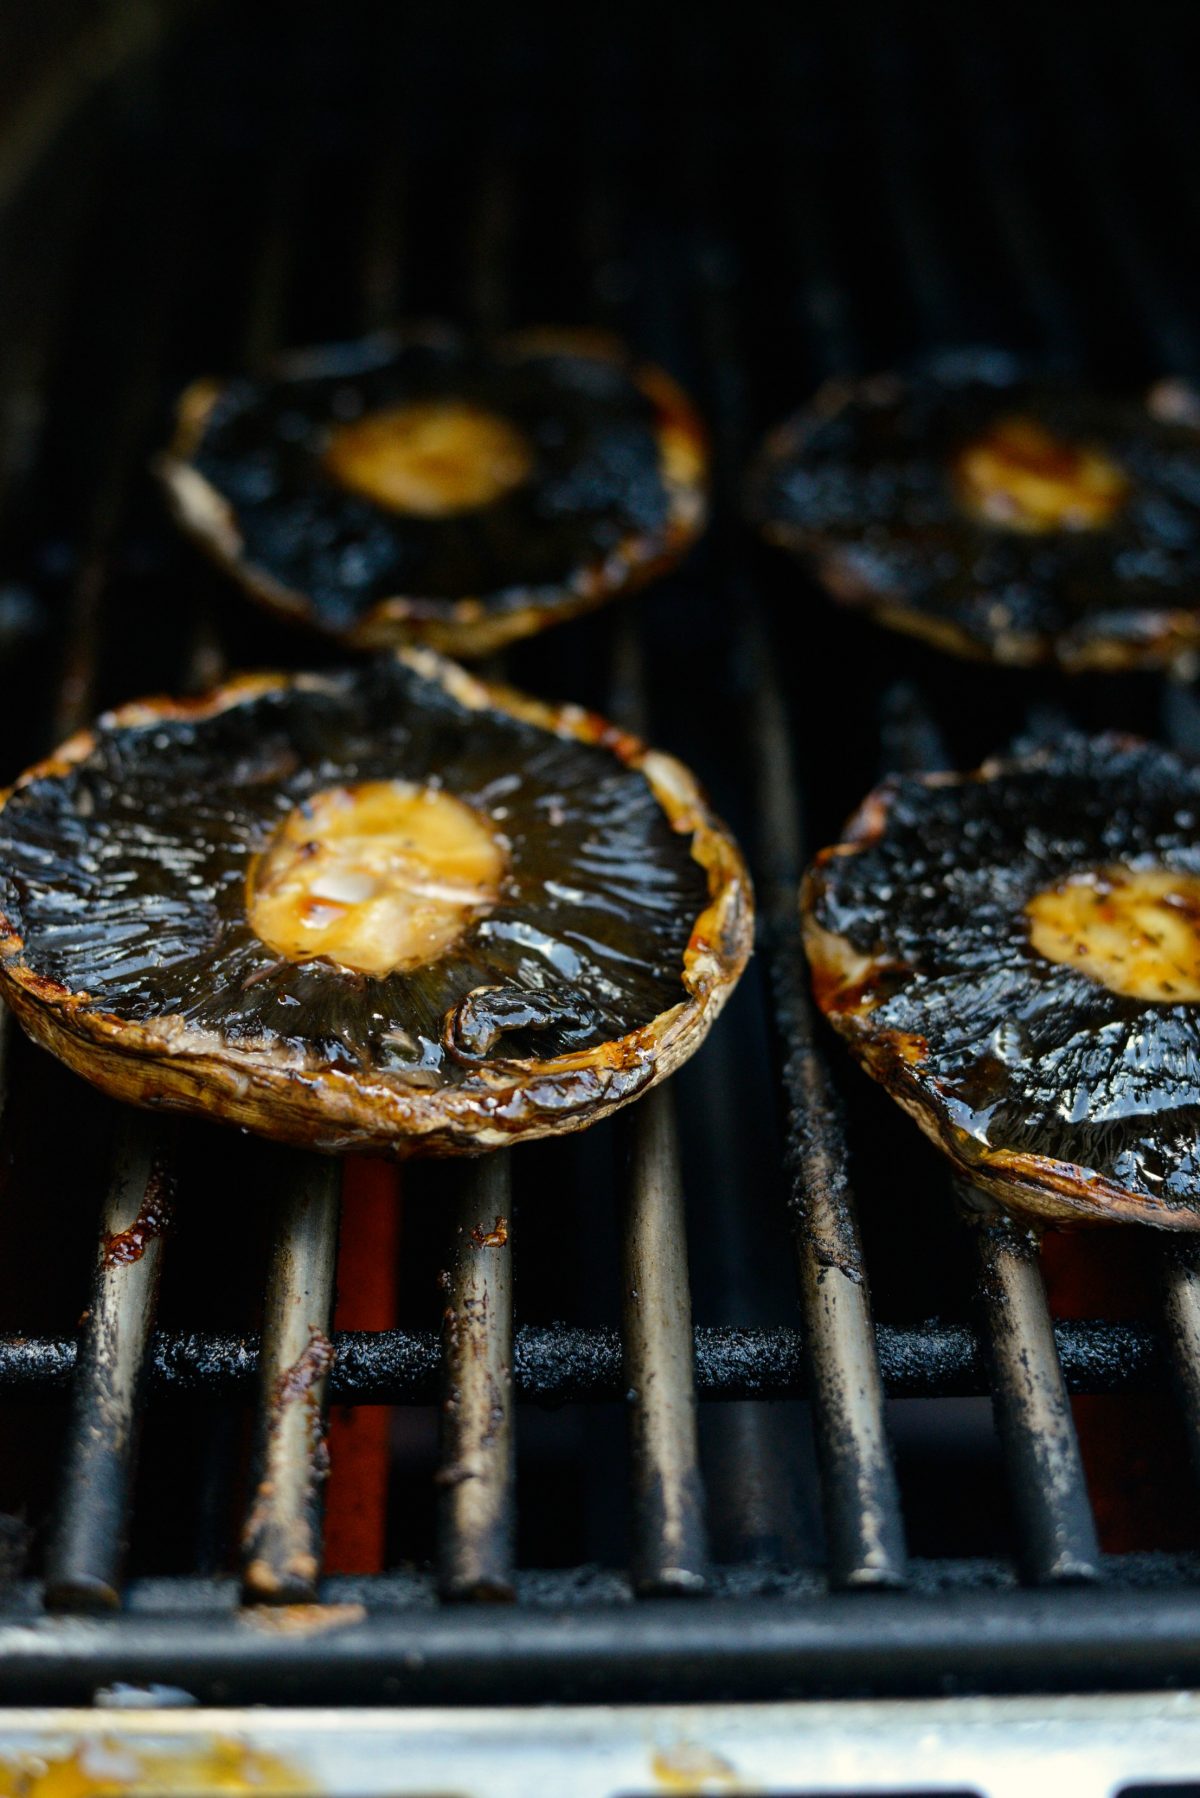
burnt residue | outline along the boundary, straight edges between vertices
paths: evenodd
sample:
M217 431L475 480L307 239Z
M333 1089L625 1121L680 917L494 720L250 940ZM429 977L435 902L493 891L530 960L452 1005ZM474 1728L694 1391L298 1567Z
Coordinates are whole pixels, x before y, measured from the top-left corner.
M308 1343L298 1359L279 1375L272 1393L272 1406L278 1410L309 1396L316 1385L328 1372L333 1362L334 1349L329 1337L315 1326L310 1326Z
M987 1317L1000 1318L1011 1308L1011 1281L1005 1277L1007 1267L1037 1267L1040 1250L1040 1234L1037 1230L1004 1213L996 1213L990 1206L986 1212L974 1212L967 1206L963 1211L976 1235L980 1250L979 1263L978 1296Z
M615 1329L526 1325L515 1333L513 1372L521 1399L550 1407L579 1402L620 1401L625 1394L620 1336ZM803 1333L790 1327L699 1326L694 1333L696 1389L703 1400L799 1397L809 1389ZM339 1332L329 1373L329 1391L333 1402L433 1405L440 1398L440 1336L432 1331ZM911 1327L876 1326L880 1370L890 1397L985 1395L989 1389L974 1334L965 1327L933 1321ZM1149 1326L1120 1323L1059 1321L1054 1330L1068 1390L1087 1393L1150 1392L1160 1388L1167 1368L1159 1334ZM258 1347L255 1339L227 1334L160 1332L153 1339L148 1377L157 1390L227 1399L252 1393L258 1377ZM0 1338L0 1392L40 1400L69 1394L78 1349L72 1338Z
M1013 1153L1032 1188L1052 1176L1096 1183L1094 1207L1102 1215L1107 1201L1099 1183L1153 1207L1153 1221L1191 1223L1200 1200L1200 1010L1196 1005L1126 997L1073 966L1046 959L1032 947L1025 907L1031 897L1074 871L1118 862L1200 873L1200 772L1167 751L1126 739L1069 737L1050 750L953 781L904 777L888 783L884 830L851 853L822 858L809 879L807 903L813 922L862 953L909 969L899 988L857 1017L832 1017L873 1072L937 1122L938 1134L969 1172L999 1150ZM895 1042L911 1036L923 1038L927 1053L916 1062L899 1055Z
M69 1394L78 1357L78 1344L74 1338L11 1336L0 1340L0 1385L16 1396L27 1394L37 1397Z
M475 1225L471 1231L471 1237L478 1247L503 1247L507 1245L509 1237L508 1219L501 1215L496 1215L492 1229L487 1230Z
M84 998L83 1006L141 1026L169 1017L231 1045L274 1050L352 1074L380 1073L425 1086L458 1086L475 1079L488 1042L506 1059L551 1057L627 1034L679 1002L691 924L707 903L707 878L640 773L594 743L538 727L497 708L470 709L437 681L398 659L382 658L362 669L300 678L206 715L169 715L139 726L102 721L86 759L16 790L0 815L0 906L21 939L24 964ZM508 875L500 901L434 963L381 978L352 974L321 961L284 962L253 934L246 917L246 885L252 864L292 808L326 786L397 778L439 784L491 822L507 844ZM447 1025L472 994L469 1039L476 1059L446 1050Z
M308 1340L300 1355L277 1375L271 1386L265 1415L258 1483L242 1529L246 1590L254 1599L269 1602L293 1602L313 1593L319 1569L318 1494L331 1469L320 1388L334 1360L334 1347L328 1336L315 1325L308 1325ZM302 1431L303 1447L297 1446L293 1418Z
M492 613L556 604L586 570L603 562L630 536L668 541L672 499L661 468L656 409L627 357L529 338L488 344L446 329L394 332L289 358L267 379L240 378L224 386L204 425L190 461L234 512L245 566L299 597L312 621L333 634L348 635L379 603L397 595L418 596L429 612L469 597ZM484 507L434 518L393 511L336 483L323 466L331 431L341 422L406 403L466 402L513 424L532 450L530 478Z
M1010 661L1117 666L1168 659L1179 650L1180 613L1192 615L1191 637L1200 640L1200 432L1184 406L1091 391L995 351L934 356L910 374L832 386L771 439L750 480L748 508L767 536L802 555L838 599L866 606L961 653ZM1130 496L1107 527L1030 535L977 522L958 504L950 471L956 452L1004 415L1029 416L1063 439L1100 447L1130 480Z
M141 1259L151 1241L167 1233L172 1224L173 1183L165 1167L156 1165L152 1170L138 1214L133 1224L105 1239L102 1246L102 1262L106 1268L133 1264Z

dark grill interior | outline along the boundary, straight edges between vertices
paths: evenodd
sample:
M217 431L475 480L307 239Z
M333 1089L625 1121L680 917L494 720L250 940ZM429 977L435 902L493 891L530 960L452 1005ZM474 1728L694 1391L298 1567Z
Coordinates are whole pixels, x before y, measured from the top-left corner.
M0 1694L79 1699L112 1679L171 1682L207 1698L404 1700L1072 1688L1173 1683L1200 1675L1200 1568L1190 1456L1200 1453L1200 1259L1148 1235L1058 1240L1042 1256L1018 1228L963 1223L941 1162L813 1023L794 922L798 870L884 768L959 764L1072 723L1127 727L1200 751L1200 708L1184 678L1059 679L960 666L840 614L738 522L739 476L757 436L833 370L882 368L935 345L996 341L1128 381L1197 368L1199 133L1188 82L1200 32L1188 7L1080 14L945 7L730 10L716 27L680 12L553 14L307 5L200 9L76 110L3 219L0 638L2 766L12 774L105 704L244 668L330 659L242 606L173 536L146 468L186 380L405 315L446 315L489 328L544 321L610 325L688 384L713 429L718 474L714 526L683 570L639 599L520 647L505 666L514 683L609 711L691 762L752 854L762 911L760 955L697 1062L618 1124L477 1167L404 1169L396 1202L358 1170L342 1200L342 1267L395 1254L396 1326L357 1323L346 1280L331 1372L336 1500L342 1406L392 1406L384 1571L329 1571L318 1596L363 1609L271 1628L239 1618L240 1597L308 1599L322 1480L303 1417L258 1400L330 1324L339 1171L212 1130L127 1119L9 1031L5 1051L0 1339ZM92 1276L96 1241L129 1227L166 1170L179 1182L172 1230ZM508 1243L476 1247L503 1215Z

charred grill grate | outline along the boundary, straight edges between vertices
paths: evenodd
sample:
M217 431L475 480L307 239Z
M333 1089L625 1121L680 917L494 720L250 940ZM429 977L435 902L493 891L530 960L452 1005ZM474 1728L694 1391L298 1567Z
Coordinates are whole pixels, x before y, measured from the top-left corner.
M1137 374L1197 366L1193 283L1172 234L1193 205L1200 138L1179 81L1196 23L1164 8L1131 41L1097 19L1083 38L1023 11L973 26L960 9L918 8L901 38L889 9L861 6L828 23L750 16L720 32L653 19L636 37L588 17L571 37L458 20L305 8L291 25L220 8L91 101L9 213L1 498L13 580L0 596L13 709L0 731L10 770L115 697L279 656L273 632L229 607L161 525L142 473L172 389L193 373L412 312L457 312L488 326L550 315L614 325L689 381L714 426L724 499L701 553L662 593L517 652L514 678L603 705L693 759L753 852L763 916L759 970L696 1068L629 1114L627 1126L459 1173L406 1175L404 1277L422 1294L444 1268L455 1327L439 1338L427 1296L394 1329L334 1331L339 1169L127 1118L118 1123L90 1300L73 1331L112 1114L13 1040L4 1207L13 1218L0 1363L6 1456L33 1417L30 1498L10 1464L4 1503L34 1506L42 1567L0 1591L0 1696L82 1698L110 1680L165 1681L209 1697L395 1700L1076 1688L1172 1683L1200 1673L1200 1543L1101 1555L1068 1394L1176 1394L1176 1422L1200 1464L1200 1262L1188 1248L1138 1245L1159 1283L1146 1317L1052 1321L1036 1250L1019 1228L956 1224L941 1166L833 1056L812 1016L794 922L799 868L881 767L967 760L1055 717L1130 725L1200 748L1200 712L1190 688L1143 679L1070 688L958 670L838 618L739 528L732 498L752 436L823 375L989 334ZM390 1574L320 1577L321 1413L330 1403L441 1407L435 1571L423 1571L415 1476L398 1462ZM904 1508L922 1496L898 1472L885 1429L887 1397L941 1402L990 1393L1012 1504L1005 1538L967 1556L907 1549ZM523 1459L521 1412L559 1406L577 1471L570 1532L608 1566L551 1566L518 1531L527 1503L555 1546L537 1484L554 1458ZM147 1442L172 1404L201 1430L189 1468L209 1471L188 1546L137 1559L184 1474L136 1490L138 1425L149 1398ZM103 1251L179 1180L180 1243L153 1232L136 1260ZM37 1443L51 1395L70 1396L56 1487L38 1510ZM780 1313L780 1216L790 1232L800 1312ZM271 1628L266 1606L318 1597L344 1609ZM259 1332L221 1294L237 1280L265 1294ZM235 1407L254 1399L252 1460L240 1460ZM623 1506L630 1522L621 1566L604 1513ZM507 1238L477 1253L478 1234L517 1211ZM303 1412L277 1401L303 1361ZM235 1556L223 1530L232 1493L241 1507ZM625 1401L628 1459L611 1412ZM132 1577L122 1548L132 1505Z

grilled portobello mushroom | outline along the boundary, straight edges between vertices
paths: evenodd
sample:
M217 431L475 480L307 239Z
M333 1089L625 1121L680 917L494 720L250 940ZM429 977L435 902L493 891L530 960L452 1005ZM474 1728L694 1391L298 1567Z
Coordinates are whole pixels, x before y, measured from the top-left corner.
M1200 772L1159 747L1111 736L1070 738L1040 754L987 764L974 775L891 778L868 797L838 845L821 852L806 878L800 904L817 1001L856 1057L973 1183L1017 1211L1064 1222L1137 1221L1180 1230L1200 1229Z
M240 678L199 700L150 699L113 711L23 776L3 798L0 814L0 991L30 1035L104 1090L125 1101L188 1111L322 1150L464 1155L595 1122L666 1076L698 1047L739 976L751 947L752 897L740 853L685 767L575 707L553 708L481 682L429 651L411 650L345 672Z
M661 369L634 362L618 343L598 333L532 330L483 345L449 329L411 327L279 359L266 378L196 382L179 401L174 442L158 466L177 520L255 599L328 635L365 649L415 643L474 657L601 604L672 565L701 530L706 512L706 451L703 431L687 397Z
M1141 399L1094 393L995 353L961 353L924 363L914 374L831 383L769 438L749 481L748 510L766 537L803 558L835 599L870 611L880 622L965 657L1019 665L1055 663L1069 672L1167 665L1200 646L1200 394L1180 381L1163 381Z

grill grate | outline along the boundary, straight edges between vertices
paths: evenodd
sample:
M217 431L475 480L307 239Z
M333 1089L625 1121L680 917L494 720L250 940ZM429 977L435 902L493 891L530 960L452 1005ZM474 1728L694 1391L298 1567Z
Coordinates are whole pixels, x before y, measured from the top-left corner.
M1183 10L1153 8L1125 66L1118 27L1094 19L1086 45L1032 12L972 24L960 8L917 7L902 39L889 9L861 4L824 23L747 17L721 34L652 17L635 38L589 16L576 39L471 21L468 59L456 21L310 7L288 27L222 7L93 99L2 225L19 276L5 302L0 497L14 583L0 591L0 642L15 703L0 732L10 769L116 696L313 651L240 614L169 538L142 477L173 387L206 366L260 361L278 343L371 328L398 310L457 312L489 326L552 315L612 324L690 381L713 424L726 499L691 569L627 611L586 621L515 652L513 678L604 706L692 759L753 851L762 912L761 963L697 1065L613 1127L467 1170L405 1173L405 1277L420 1294L395 1330L332 1331L340 1178L336 1166L130 1118L119 1124L85 1324L70 1331L112 1113L19 1043L4 1042L11 1148L4 1207L37 1215L11 1238L66 1307L5 1287L0 1392L13 1401L71 1396L42 1574L0 1587L0 1697L82 1698L109 1680L164 1681L216 1699L454 1700L1136 1686L1200 1676L1200 1567L1190 1549L1101 1555L1068 1394L1176 1394L1200 1472L1200 1260L1192 1250L1140 1244L1158 1280L1153 1313L1136 1320L1052 1321L1035 1246L1017 1226L956 1222L941 1166L834 1057L813 1018L794 920L799 869L881 767L965 762L1051 717L1131 725L1200 747L1200 711L1189 687L1140 678L1076 688L951 667L836 616L742 534L729 499L755 433L824 374L987 333L1134 374L1196 366L1193 278L1174 253L1173 220L1194 204L1197 130L1171 83L1196 34ZM434 1570L407 1514L391 1529L397 1572L319 1577L325 1410L333 1402L440 1409ZM915 1493L888 1447L888 1398L947 1401L990 1393L1012 1500L1011 1537L968 1556L908 1552L904 1513ZM187 1552L156 1577L138 1552L156 1524L136 1471L145 1395L150 1438L169 1402L199 1420L208 1487ZM517 1525L563 1458L524 1459L523 1423L536 1403L567 1446L587 1563L549 1569ZM106 1248L176 1182L178 1229L129 1262ZM261 1333L230 1321L224 1279L264 1293ZM232 1407L254 1397L254 1458L243 1480ZM303 1358L313 1409L280 1404L281 1385ZM788 1321L781 1218L794 1248L800 1318ZM413 1460L396 1455L400 1508L418 1509ZM49 1217L70 1243L58 1271L37 1236ZM268 1606L319 1599L329 1608L271 1625ZM239 1556L222 1537L230 1493L240 1493ZM433 1274L445 1267L447 1321L438 1340ZM613 1434L618 1400L628 1413L628 1457ZM611 1516L628 1508L629 1542L615 1547ZM133 1573L121 1550L132 1505ZM475 1248L501 1216L507 1239Z

